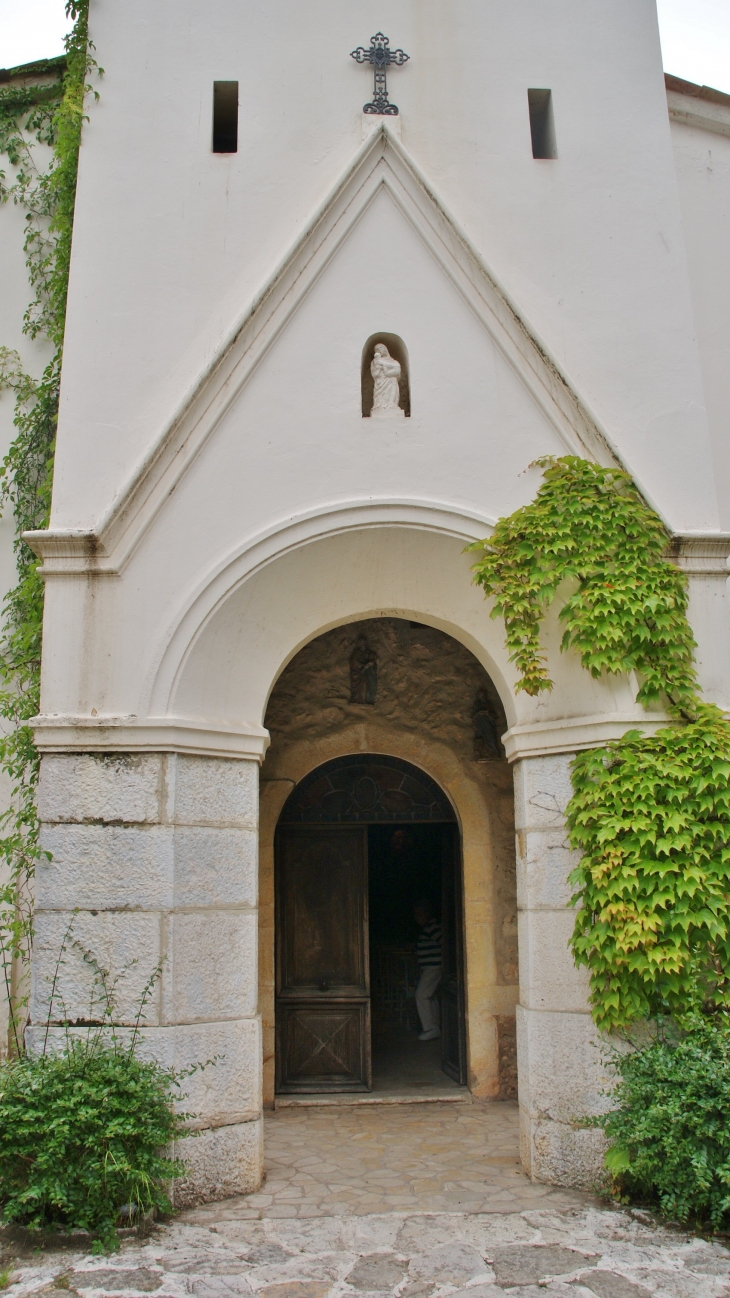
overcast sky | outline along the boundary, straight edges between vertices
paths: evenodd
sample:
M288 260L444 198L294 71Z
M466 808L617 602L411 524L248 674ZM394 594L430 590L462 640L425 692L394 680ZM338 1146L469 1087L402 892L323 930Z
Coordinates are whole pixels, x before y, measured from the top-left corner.
M730 93L730 0L658 0L658 4L665 70L691 81L712 86ZM37 59L57 55L63 51L63 35L68 29L64 0L0 0L0 67L10 67ZM540 4L544 0L531 0Z

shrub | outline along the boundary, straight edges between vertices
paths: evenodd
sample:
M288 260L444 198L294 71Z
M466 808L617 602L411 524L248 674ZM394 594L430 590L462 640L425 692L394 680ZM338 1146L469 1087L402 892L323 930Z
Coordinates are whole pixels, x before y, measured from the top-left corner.
M730 1024L726 1013L707 1017L693 1011L678 1024L660 1025L653 1040L629 1053L613 1058L619 1081L612 1096L618 1107L593 1121L603 1128L610 1142L606 1160L617 1197L636 1198L656 1204L663 1213L680 1222L704 1223L718 1229L730 1223Z
M62 1054L26 1055L5 1064L0 1071L0 1203L4 1220L36 1228L87 1229L105 1248L117 1246L116 1225L124 1205L129 1216L171 1209L164 1183L183 1173L183 1165L164 1156L160 1151L182 1132L185 1115L174 1114L171 1106L178 1084L175 1074L156 1063L143 1061L117 1039L105 1040L98 1032L91 1039L68 1036Z

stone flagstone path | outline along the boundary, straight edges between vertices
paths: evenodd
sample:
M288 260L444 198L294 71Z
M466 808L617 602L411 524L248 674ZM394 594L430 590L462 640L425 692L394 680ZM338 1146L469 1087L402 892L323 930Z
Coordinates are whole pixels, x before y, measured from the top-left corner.
M548 1186L531 1184L521 1168L518 1149L518 1111L516 1103L469 1104L421 1103L417 1104L283 1109L266 1118L266 1181L260 1193L185 1213L185 1220L204 1225L223 1218L236 1219L375 1213L412 1209L423 1211L512 1211L552 1204L569 1205L583 1201L580 1195Z
M654 1224L648 1214L603 1207L589 1196L530 1184L517 1163L515 1111L513 1105L423 1105L334 1109L288 1109L267 1117L267 1178L262 1192L183 1212L170 1224L156 1228L148 1239L125 1241L119 1254L99 1258L66 1249L22 1256L5 1241L3 1264L12 1267L9 1295L41 1294L90 1298L151 1293L160 1298L496 1298L501 1294L519 1298L723 1298L730 1293L730 1251L720 1243Z

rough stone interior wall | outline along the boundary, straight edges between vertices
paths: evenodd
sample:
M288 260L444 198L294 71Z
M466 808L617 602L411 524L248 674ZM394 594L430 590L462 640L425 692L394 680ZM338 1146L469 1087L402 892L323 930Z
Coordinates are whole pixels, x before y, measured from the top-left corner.
M518 1098L517 1037L516 1032L516 1021L514 1016L501 1016L497 1017L497 1025L499 1056L499 1090L498 1099L503 1100L513 1100Z
M264 721L272 740L261 774L264 805L267 791L291 774L286 756L308 742L322 753L315 765L337 752L337 736L350 736L363 726L363 751L378 751L370 747L374 733L412 735L427 754L429 743L448 749L469 782L477 785L490 822L490 940L495 982L506 987L518 983L513 779L504 755L490 758L477 734L476 711L486 703L499 736L507 729L501 702L485 670L464 646L438 629L393 617L351 623L328 632L306 645L284 669L272 692ZM364 635L378 659L377 694L373 705L350 703L350 658L359 636ZM511 1092L513 1065L503 1050L506 1072L499 1087ZM283 805L287 788L277 793L277 805Z
M347 624L327 632L305 646L282 672L272 693L264 720L272 741L265 766L270 765L278 744L316 731L320 736L360 721L370 705L350 704L349 658L360 635L364 634L378 658L377 698L372 710L384 719L445 742L470 761L474 759L474 730L472 711L479 689L487 690L501 733L507 728L502 705L492 682L475 657L459 642L435 628L395 618L382 618ZM484 762L486 781L502 788L495 775L501 764Z

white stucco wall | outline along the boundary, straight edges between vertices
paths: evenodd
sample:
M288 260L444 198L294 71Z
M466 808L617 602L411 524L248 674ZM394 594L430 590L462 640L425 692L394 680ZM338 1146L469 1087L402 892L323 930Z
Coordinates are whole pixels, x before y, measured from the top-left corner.
M712 129L680 119L674 98L670 138L651 3L618 5L607 18L581 6L553 31L523 24L524 14L462 0L451 15L453 78L432 76L443 14L399 0L389 17L392 40L407 47L412 61L390 77L402 139L595 413L675 527L711 527L716 493L729 526L730 453L727 449L730 272L723 249L730 199L730 111L701 105ZM125 476L152 445L205 361L361 144L361 103L369 94L370 74L346 56L380 15L323 0L314 15L289 14L288 24L236 5L219 25L207 22L194 0L169 11L132 3L124 15L96 0L91 18L108 67L100 103L92 105L84 134L53 522L91 525L124 487ZM65 627L45 667L53 711L96 710L139 713L150 702L151 672L189 604L240 548L306 514L405 499L448 508L474 536L533 495L539 476L523 469L535 455L567 450L505 357L383 189L338 249L199 454L194 475L183 476L132 562L131 579L93 597L122 652L112 667L90 663L88 616L70 617L86 586L66 582L58 593ZM384 326L404 336L411 354L413 415L396 434L359 419L356 369L364 337ZM1 209L3 269L0 336L39 375L50 351L21 333L29 292L22 250L24 213L9 203ZM703 681L718 702L730 702L725 614L717 576L693 602ZM210 90L213 76L241 77L240 150L230 158L209 152ZM553 86L560 157L553 163L535 163L530 150L525 85ZM701 379L710 415L711 445L687 432L673 440L672 420L699 418ZM13 583L12 519L0 519L0 587ZM159 65L162 99L135 64L140 33ZM319 81L301 52L314 32L325 33ZM13 394L0 393L0 451L12 437ZM621 88L609 112L592 113L598 86ZM641 461L652 424L662 428L650 466ZM131 155L140 169L132 187L117 164ZM601 19L601 48L589 37Z
M267 6L220 0L212 20L201 0L130 0L123 8L92 0L90 29L106 70L101 102L91 110L82 149L54 508L57 526L87 527L97 520L171 417L186 390L350 161L361 140L360 110L371 89L370 74L347 56L385 20L379 4L321 0L306 6L275 0ZM717 507L672 157L654 0L564 0L559 13L535 5L460 0L447 11L433 0L392 0L387 16L388 33L412 58L391 76L392 97L400 104L403 142L611 436L621 453L676 530L716 528ZM209 151L213 79L238 78L241 92L239 153L226 157ZM553 88L558 160L538 163L531 156L526 91L534 85ZM365 265L353 294L375 301Z
M728 432L730 421L730 258L728 254L728 233L730 229L730 98L727 105L709 104L675 94L669 97L675 113L707 118L705 127L674 119L670 125L690 275L691 289L714 458L722 528L730 529L730 439Z

